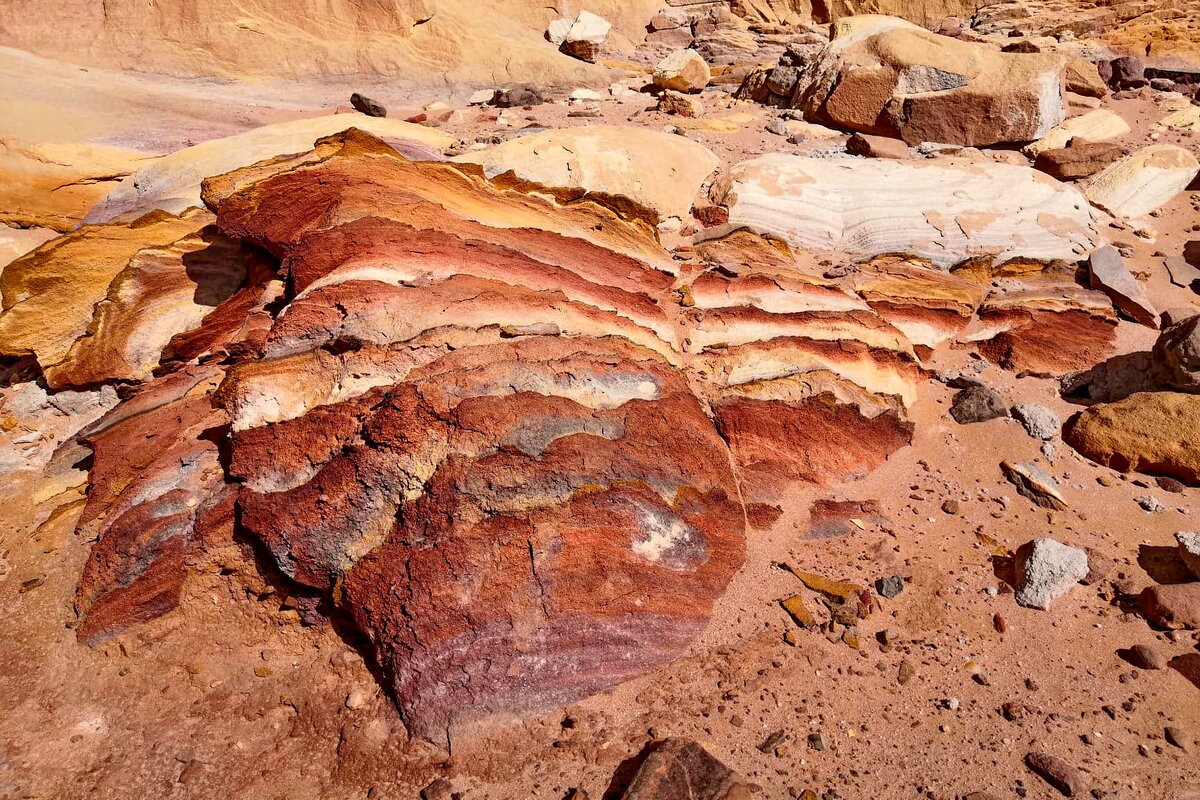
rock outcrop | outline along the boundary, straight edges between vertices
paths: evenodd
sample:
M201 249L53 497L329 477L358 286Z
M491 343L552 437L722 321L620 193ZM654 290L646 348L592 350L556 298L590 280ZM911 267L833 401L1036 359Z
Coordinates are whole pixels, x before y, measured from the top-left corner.
M537 80L541 84L566 84L599 79L601 69L560 52L543 35L557 13L544 3L521 0L500 6L453 0L407 0L365 4L349 0L282 2L275 0L160 1L151 11L135 0L111 0L99 6L89 0L62 0L55 13L73 23L54 33L45 23L45 7L31 0L13 0L0 7L0 26L6 45L85 65L187 76L300 78L325 75L375 75L463 83L496 82L498 74L515 81ZM614 25L607 45L625 52L644 37L646 23L662 5L662 0L589 0L587 9Z
M566 187L588 193L626 197L653 210L663 217L685 217L701 184L718 164L716 156L704 146L685 138L643 128L608 126L586 126L525 135L485 150L467 153L453 158L455 162L478 164L492 178L511 172L517 179L555 187Z
M1050 54L1005 53L991 46L966 42L933 33L898 18L871 15L843 19L834 25L834 37L816 60L803 71L791 92L790 106L804 110L806 118L846 129L903 139L911 145L927 141L974 146L1037 140L1065 118L1064 57Z
M154 209L179 214L190 208L201 206L200 188L204 178L229 172L277 155L307 152L314 140L355 127L380 138L411 158L442 158L442 151L457 142L453 137L435 129L398 120L357 115L336 114L263 126L233 136L211 140L152 160L125 178L89 211L85 219L86 223L127 222Z
M296 592L336 606L365 639L412 732L431 739L484 718L509 719L554 709L670 661L705 626L711 607L743 560L746 503L773 496L795 480L823 484L868 471L912 438L907 414L922 370L904 331L959 326L969 310L950 302L924 317L903 301L888 305L883 281L861 296L803 271L782 251L747 231L700 246L707 263L681 271L655 239L654 213L624 197L487 178L477 165L408 160L380 140L353 129L319 141L312 152L276 157L203 182L204 211L152 214L129 225L89 226L49 244L7 269L0 341L8 354L33 354L53 387L120 384L122 401L79 434L91 451L91 487L78 529L95 543L76 592L80 639L93 644L168 612L180 602L191 562L243 534L256 541ZM723 253L741 265L735 275L719 266ZM938 284L918 281L913 297Z
M729 222L703 233L707 237L744 227L811 252L838 251L863 259L883 254L902 253L922 257L945 269L973 258L985 257L1000 262L1015 258L1077 260L1096 246L1100 238L1086 201L1077 191L1029 168L1005 164L947 161L929 164L887 160L866 161L821 159L782 154L769 154L734 165L714 186L714 200L729 207Z

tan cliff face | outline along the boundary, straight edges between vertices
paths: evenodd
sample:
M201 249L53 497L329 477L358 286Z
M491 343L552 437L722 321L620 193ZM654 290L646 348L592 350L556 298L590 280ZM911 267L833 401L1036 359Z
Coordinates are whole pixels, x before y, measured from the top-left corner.
M0 5L0 39L6 45L86 65L191 76L296 78L314 75L373 75L401 77L432 83L488 83L538 78L541 82L580 82L601 73L596 67L561 54L543 35L549 22L559 16L554 4L521 0L469 4L460 0L335 0L331 2L263 0L239 3L228 0L170 0L150 5L129 0L96 3L89 0L56 0L51 4L18 0ZM619 53L642 39L646 22L661 5L655 0L598 0L582 4L614 24L608 47ZM62 25L45 25L45 19L62 20Z

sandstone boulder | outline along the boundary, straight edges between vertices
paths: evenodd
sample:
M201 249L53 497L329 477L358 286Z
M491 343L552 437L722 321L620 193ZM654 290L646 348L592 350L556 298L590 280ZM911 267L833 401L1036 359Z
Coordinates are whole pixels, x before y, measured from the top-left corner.
M1097 244L1099 237L1086 202L1077 191L1029 168L999 163L940 162L933 164L886 160L830 160L783 154L769 154L734 165L714 186L714 200L729 207L729 223L701 234L710 238L744 227L812 252L839 251L861 259L894 252L920 256L945 269L971 258L988 257L1000 261L1016 258L1077 260Z
M1094 405L1083 411L1068 424L1064 440L1085 456L1101 464L1123 472L1135 471L1174 477L1190 485L1200 484L1200 443L1194 434L1200 424L1200 396L1173 392L1137 392L1117 402Z
M549 131L519 137L486 150L470 152L454 158L455 162L479 164L490 177L511 171L517 178L552 186L625 197L651 209L661 216L685 217L701 184L718 164L716 156L704 146L685 138L643 128L606 126L592 126Z
M701 92L709 82L711 75L709 65L698 52L692 49L677 50L659 62L654 70L652 78L655 85L663 89L689 93Z
M558 45L564 53L588 62L596 61L607 39L612 26L605 18L583 9L568 26L563 26L561 19L558 26L552 25L548 33L550 40ZM561 33L561 41L555 41Z
M1187 187L1200 171L1200 163L1192 153L1181 147L1169 144L1155 144L1137 151L1112 164L1093 178L1085 193L1090 202L1118 217L1142 217L1166 204Z
M687 117L700 117L703 113L703 105L699 99L673 90L665 90L660 95L656 108L659 112Z
M835 35L816 62L805 71L794 91L791 106L803 109L807 118L856 131L900 138L912 145L927 141L973 146L1037 140L1065 118L1065 102L1063 84L1064 59L1056 55L1004 53L994 47L966 42L935 34L897 18L877 16L844 18L835 25Z

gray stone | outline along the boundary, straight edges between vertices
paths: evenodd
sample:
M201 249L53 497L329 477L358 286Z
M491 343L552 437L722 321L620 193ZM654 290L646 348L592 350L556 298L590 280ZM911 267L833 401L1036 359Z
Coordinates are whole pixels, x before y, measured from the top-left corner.
M986 386L970 386L956 393L953 399L950 411L951 416L960 424L970 424L1007 416L1008 412L1005 403L998 393Z
M877 579L875 582L876 591L883 597L890 599L899 595L904 590L904 583L902 577L897 575Z
M1200 316L1193 316L1172 326L1161 333L1153 348L1153 353L1156 364L1164 373L1164 383L1172 389L1200 395Z
M1180 531L1175 534L1181 558L1189 570L1196 578L1200 580L1200 532Z
M1066 594L1089 573L1087 553L1082 549L1068 546L1048 538L1039 538L1019 547L1016 556L1016 588L1015 599L1019 605L1046 610L1054 600Z
M1142 509L1148 513L1160 513L1167 510L1166 506L1161 503L1157 498L1149 495L1135 497L1135 501Z
M1117 309L1135 321L1156 329L1158 314L1142 287L1127 269L1119 252L1109 244L1094 251L1088 259L1089 283L1090 287L1104 292L1113 302Z
M1194 291L1200 292L1200 269L1190 264L1183 257L1169 257L1163 260L1172 284L1184 288L1190 288Z
M1047 440L1054 438L1058 433L1061 427L1061 422L1058 416L1048 408L1040 405L1029 403L1021 403L1012 407L1012 416L1020 422L1030 436L1036 439Z

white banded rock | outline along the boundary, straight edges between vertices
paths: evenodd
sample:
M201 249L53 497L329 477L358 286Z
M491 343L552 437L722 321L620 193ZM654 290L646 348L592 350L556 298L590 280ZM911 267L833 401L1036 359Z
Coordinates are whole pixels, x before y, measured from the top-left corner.
M1159 208L1185 189L1200 171L1200 163L1192 153L1181 147L1169 144L1155 144L1137 151L1112 164L1095 177L1084 192L1090 202L1115 216L1124 217L1142 217Z
M972 146L1036 140L1065 118L1064 74L1066 59L1054 54L1005 53L989 45L966 42L934 33L895 17L866 15L839 19L834 26L834 37L802 76L793 93L791 105L804 111L806 118L852 130L904 139L910 146L926 141Z
M683 137L641 128L614 126L586 126L525 135L487 149L457 156L452 161L479 164L490 178L511 171L519 178L553 187L579 188L586 191L624 196L665 216L685 217L701 184L718 164L718 158L704 146Z
M701 236L712 239L743 227L808 251L839 251L863 259L887 253L904 253L925 258L943 270L973 257L1077 260L1098 245L1100 238L1087 203L1078 191L1027 167L997 163L954 161L918 163L889 160L818 159L779 153L769 154L737 164L714 185L714 201L729 207L729 223L705 230Z
M1064 148L1074 139L1096 142L1104 141L1124 135L1131 130L1127 122L1117 114L1107 109L1098 109L1068 119L1050 129L1043 137L1025 147L1024 152L1032 157L1047 151Z

